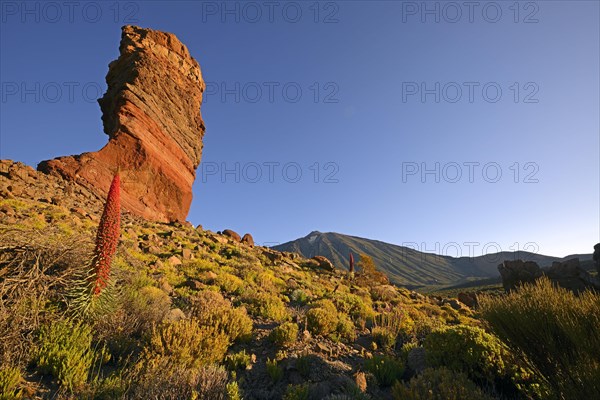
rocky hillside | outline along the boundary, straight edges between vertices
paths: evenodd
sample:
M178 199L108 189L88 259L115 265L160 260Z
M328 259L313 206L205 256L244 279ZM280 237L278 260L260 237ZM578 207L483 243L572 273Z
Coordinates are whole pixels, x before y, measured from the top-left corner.
M11 387L24 398L142 398L187 399L203 392L206 399L235 398L237 390L247 399L339 399L384 399L393 397L390 385L397 380L408 379L426 367L424 341L430 331L445 326L480 326L472 310L457 300L428 297L392 285L369 281L368 277L320 269L318 264L299 255L253 245L250 234L242 241L235 232L214 233L189 224L149 222L129 213L124 214L120 242L112 270L115 287L109 310L94 318L74 318L72 293L91 258L102 202L91 194L27 167L3 161L0 177L0 306L0 361L18 376ZM5 377L0 367L0 393Z
M521 251L517 252L511 252L491 253L484 256L470 257L453 257L421 252L408 247L400 246L379 241L335 233L323 233L315 231L302 238L273 247L281 251L297 252L307 257L311 257L319 255L327 257L338 268L343 270L348 268L349 258L351 252L358 261L358 254L364 253L373 259L378 269L385 273L391 281L397 284L413 288L456 285L470 281L491 278L499 276L498 265L507 260L517 260L532 261L542 266L550 266L553 262L566 260L575 256L560 258ZM592 254L576 255L582 260L591 260Z

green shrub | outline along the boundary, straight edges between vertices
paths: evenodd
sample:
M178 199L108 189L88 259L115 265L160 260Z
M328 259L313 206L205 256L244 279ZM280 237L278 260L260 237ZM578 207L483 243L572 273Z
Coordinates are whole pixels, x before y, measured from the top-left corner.
M306 382L305 384L295 385L287 385L286 392L283 397L283 400L309 400L309 386Z
M238 369L248 369L252 364L252 359L251 355L247 354L245 350L236 353L230 354L225 357L225 364L227 365L228 369L234 371Z
M357 327L363 328L369 320L373 319L375 314L372 308L372 303L370 298L366 299L357 295L348 293L339 293L332 299L337 309L341 313L348 314Z
M301 289L294 289L290 295L290 299L295 302L302 304L306 304L308 302L309 298L309 297L306 293L306 292Z
M525 285L516 292L498 298L484 297L480 303L482 316L489 322L493 331L509 345L515 352L524 354L534 370L553 391L555 396L562 398L600 398L600 294L588 291L578 296L569 291L555 286L547 278L539 279L534 285Z
M353 341L357 338L355 326L351 319L347 315L342 313L338 313L338 322L336 328L336 332L338 336L342 339L349 341Z
M222 360L230 344L229 337L224 333L215 327L203 326L195 319L189 319L165 324L153 329L149 345L146 349L146 357L150 363L154 355L164 356L172 359L174 363L180 364L183 366L196 368L201 366L219 362Z
M297 358L296 363L296 368L299 373L303 378L307 379L309 378L312 366L312 360L313 360L315 356L309 355L302 355Z
M228 336L231 341L243 341L247 340L251 337L253 324L244 307L234 308L228 300L224 299L220 293L208 291L204 291L197 294L192 300L192 314L196 319L200 325L214 328Z
M236 376L235 372L231 374L233 380L226 385L227 399L228 400L242 400L242 393L237 381L235 380Z
M267 318L277 322L283 322L289 320L290 315L282 300L274 294L264 293L260 293L254 294L248 299L249 303L249 310L253 315Z
M19 369L14 367L2 367L0 370L0 400L18 400L22 398L22 392L19 388L22 378L21 374Z
M244 281L238 277L234 275L227 273L222 273L216 276L215 282L224 292L232 294L240 294L245 285Z
M451 327L446 327L431 333L425 340L426 358L428 365L434 367L445 366L454 371L466 373L469 378L482 385L493 388L504 396L515 397L519 392L530 397L542 392L530 371L521 366L516 358L498 338L477 327L459 325Z
M373 339L377 344L380 347L388 350L393 348L395 346L397 335L390 331L386 328L377 326L372 328L371 333Z
M381 386L390 386L398 380L400 380L404 372L405 367L403 362L389 356L381 356L377 355L372 358L365 361L365 370L373 374L377 380L378 384Z
M506 367L504 361L507 355L507 350L497 338L487 333L482 328L461 325L452 327L446 327L433 332L425 339L424 346L426 350L427 364L433 367L446 366L455 372L464 372L472 379L483 381L493 384L497 377L503 376L506 372Z
M124 307L127 313L132 316L130 323L136 326L129 328L134 332L141 332L149 329L153 324L162 322L170 310L171 300L167 293L157 287L147 286L137 290L132 290L126 297Z
M91 328L86 325L68 320L62 320L42 327L39 336L39 346L35 355L35 362L40 373L54 376L60 385L70 391L81 388L87 382L89 371L95 359L94 353L91 348L92 340Z
M292 344L296 342L298 335L299 328L297 324L290 322L286 322L277 327L271 332L269 337L273 342L279 346L287 346Z
M492 400L492 397L487 395L463 374L452 371L446 368L438 369L427 369L420 375L412 379L406 385L398 382L393 386L392 392L394 400Z
M127 382L119 375L112 375L102 379L96 383L96 387L94 393L93 400L106 400L119 399L123 398L127 389Z
M275 383L279 382L283 377L283 373L284 373L283 369L279 366L277 360L275 359L272 360L267 358L266 365L267 372L272 381Z
M321 300L316 302L312 308L308 310L306 315L307 319L307 328L312 334L326 336L330 334L336 330L338 321L338 314L334 304L329 300Z
M181 399L226 400L228 391L228 379L227 372L224 368L211 365L195 368L191 368L175 362L171 357L157 356L147 363L139 364L129 378L131 385L127 398L138 399L154 399L158 400Z

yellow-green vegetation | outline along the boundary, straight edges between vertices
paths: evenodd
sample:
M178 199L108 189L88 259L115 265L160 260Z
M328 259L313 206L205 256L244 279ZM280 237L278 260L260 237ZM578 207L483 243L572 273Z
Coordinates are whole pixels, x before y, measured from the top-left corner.
M0 370L0 400L20 400L22 397L22 392L23 392L20 388L20 386L22 379L21 373L19 369L15 367L2 367Z
M39 347L36 351L34 359L40 373L52 375L62 387L70 391L81 388L85 383L96 356L94 351L91 347L92 337L91 327L71 320L60 320L41 328L39 336Z
M308 330L313 334L329 337L335 340L341 339L350 341L356 338L355 328L354 324L348 315L342 312L338 312L333 302L328 299L321 299L311 304L311 307L306 314L307 324Z
M375 377L379 385L384 386L390 386L402 378L405 368L404 363L400 360L390 356L384 355L378 355L365 361L365 370L373 374Z
M279 346L287 346L292 344L297 341L298 333L299 329L297 323L287 322L280 325L276 328L271 331L270 338L273 342Z
M225 363L228 368L233 371L240 369L249 369L252 364L252 355L247 354L245 350L236 353L228 354L225 358Z
M230 344L228 335L213 326L203 326L196 318L169 323L165 323L158 327L153 329L145 354L146 362L152 362L153 358L167 357L174 363L187 367L196 367L221 362Z
M218 292L206 291L197 294L189 299L192 305L191 313L202 325L215 328L219 332L225 334L232 342L239 340L243 341L249 339L252 333L252 321L248 315L244 307L233 307L230 301L226 299Z
M424 344L428 365L435 367L445 366L454 371L466 373L470 378L486 387L493 387L503 393L513 396L520 391L526 392L534 395L539 389L539 382L534 381L531 371L519 367L516 359L499 339L480 328L462 325L458 325L437 330L426 337Z
M308 395L326 399L565 399L598 397L600 305L597 294L585 293L577 296L544 282L512 294L480 299L481 311L455 305L442 298L424 295L388 284L364 258L353 277L342 271L322 271L301 257L237 243L218 234L180 224L162 224L124 218L118 250L112 265L115 283L114 305L99 318L74 315L68 289L79 279L93 252L94 226L51 204L10 200L25 218L12 226L0 226L0 399L39 398L137 399L142 398L184 399L303 398ZM359 370L365 383L361 393L353 382Z
M278 322L287 321L290 317L289 312L285 306L284 302L276 295L263 292L252 293L245 297L244 301L247 305L248 309L252 315L267 318Z
M283 369L278 365L278 361L275 359L267 359L266 362L266 367L267 373L271 380L275 383L279 382L283 377L283 373L284 373Z
M393 396L395 400L493 400L493 398L485 393L471 381L468 378L465 374L454 372L446 368L441 368L437 369L427 369L417 376L413 378L407 383L403 383L397 382L393 387Z
M309 400L309 384L301 384L299 385L290 385L287 387L285 395L283 396L283 400Z
M598 398L600 394L600 294L589 291L577 296L566 290L555 286L547 278L538 280L535 285L526 285L518 291L505 296L484 298L481 303L483 317L489 322L495 334L502 339L517 353L524 354L535 374L551 391L549 396L563 399L588 398Z

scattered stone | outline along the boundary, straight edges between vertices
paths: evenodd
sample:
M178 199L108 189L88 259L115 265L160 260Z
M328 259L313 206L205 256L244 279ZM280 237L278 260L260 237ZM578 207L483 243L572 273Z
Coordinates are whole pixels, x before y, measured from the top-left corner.
M598 272L598 276L600 279L600 243L599 243L594 246L593 260L595 264L596 268Z
M182 258L185 260L191 260L193 255L191 250L187 248L183 248L182 251Z
M508 260L498 266L498 269L502 278L503 287L507 292L515 289L516 287L526 283L532 283L542 276L542 272L539 266L535 262L529 261L516 260L512 261Z
M168 294L172 294L173 292L173 288L166 278L163 277L159 279L159 288Z
M597 287L597 283L591 276L588 271L581 268L579 258L574 258L561 262L554 262L550 268L544 271L544 274L553 281L562 287L577 292L585 291L588 288Z
M366 393L367 387L367 383L366 376L364 372L358 371L360 372L355 373L354 376L354 380L357 387L361 392Z
M241 243L243 243L251 247L254 247L254 241L252 235L248 233L246 233L241 240Z
M477 296L475 293L469 292L460 292L457 297L460 302L471 308L474 308L478 306L478 301Z
M323 256L316 256L311 259L318 263L318 267L325 270L331 271L335 271L335 267L334 266L330 260Z
M183 283L184 286L188 287L193 290L200 291L204 289L205 285L201 282L198 280L194 279L190 279Z
M239 234L234 231L229 229L225 229L222 233L222 235L230 238L234 241L236 242L240 242L241 240L241 238Z
M169 257L167 261L172 265L175 266L181 265L182 263L182 262L177 256L173 255L174 256Z
M271 265L275 265L279 263L283 260L283 257L281 253L275 250L274 250L267 248L263 248L262 251L262 255L266 257L269 261Z

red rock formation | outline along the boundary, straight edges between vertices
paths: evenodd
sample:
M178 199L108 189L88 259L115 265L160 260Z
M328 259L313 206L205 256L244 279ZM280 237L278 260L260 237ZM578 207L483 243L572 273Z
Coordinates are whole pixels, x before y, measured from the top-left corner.
M58 175L87 187L102 197L106 194L115 171L119 168L123 179L122 205L127 211L150 220L169 222L174 221L185 221L192 199L192 186L201 157L204 126L200 111L202 96L205 86L198 63L191 56L185 46L172 34L131 26L123 26L119 58L111 63L106 78L108 90L99 101L103 114L104 131L110 138L108 144L98 151L74 156L62 157L40 163L38 169L46 173Z

